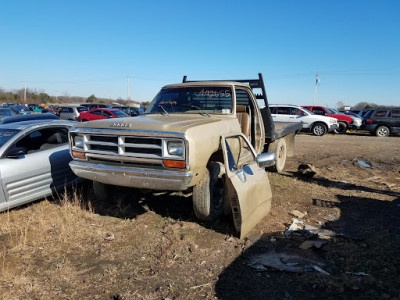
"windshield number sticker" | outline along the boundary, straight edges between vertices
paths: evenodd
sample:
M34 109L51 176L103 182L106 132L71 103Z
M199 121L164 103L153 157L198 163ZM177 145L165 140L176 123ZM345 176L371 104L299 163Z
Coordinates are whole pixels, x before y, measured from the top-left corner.
M195 94L197 97L218 98L226 97L227 98L231 96L230 90L219 90L221 91L213 90L207 90L203 89L199 92L198 92Z
M2 136L6 137L11 136L15 133L11 131L3 131L5 132L0 132L0 138Z
M167 104L172 105L177 105L177 101L175 100L169 100L165 101L163 100L159 102L159 105L169 105Z

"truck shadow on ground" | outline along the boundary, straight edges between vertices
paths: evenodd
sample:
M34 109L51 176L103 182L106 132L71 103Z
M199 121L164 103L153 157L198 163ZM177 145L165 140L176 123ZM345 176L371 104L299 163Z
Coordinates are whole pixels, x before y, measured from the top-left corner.
M331 180L321 176L308 178L308 177L298 176L296 172L286 172L289 174L280 174L284 176L302 181L319 185L325 187L331 187L338 188L344 190L352 190L360 192L366 192L382 194L396 197L400 197L400 192L396 192L391 190L386 190L378 189L340 181Z
M256 242L242 252L220 275L215 288L217 299L326 299L349 298L353 297L373 299L396 298L400 294L398 270L400 263L398 252L400 245L400 196L393 201L384 201L372 198L348 196L337 194L338 202L323 205L324 209L336 207L340 209L340 218L325 223L323 228L346 235L333 237L321 248L300 249L300 245L307 239L315 239L315 236L308 236L300 233L287 236L280 232L273 232L261 235ZM323 270L331 274L325 275L315 271L296 273L287 272L267 267L263 270L254 268L254 257L266 256L268 258L277 254L292 258L296 261L300 257L320 262L324 264ZM314 205L320 206L321 199L310 199ZM383 193L387 191L376 191Z
M115 187L110 198L106 201L102 201L97 199L90 183L85 183L78 192L82 197L83 201L86 202L86 206L90 206L95 213L105 216L109 216L124 219L133 219L140 215L144 214L151 211L163 217L177 220L197 223L206 228L228 235L236 235L232 218L230 215L222 217L213 223L205 222L198 220L193 212L192 199L192 194L190 191L186 192L158 192L135 189L131 188Z

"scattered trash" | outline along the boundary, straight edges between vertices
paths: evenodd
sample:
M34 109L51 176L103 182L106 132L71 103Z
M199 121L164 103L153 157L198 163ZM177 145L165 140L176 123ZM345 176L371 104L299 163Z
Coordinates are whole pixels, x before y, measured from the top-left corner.
M319 238L324 239L329 239L340 234L337 233L333 231L326 229L322 229L309 225L305 224L304 226L304 230L312 235L318 235Z
M277 240L273 237L271 237L270 240L271 242L275 242Z
M285 235L290 235L293 231L302 230L304 227L304 222L295 218L294 220L293 218L293 222L289 228L285 233Z
M358 164L364 167L369 168L371 167L371 165L362 160L358 160L358 162L357 160Z
M315 265L312 266L312 267L319 272L325 275L330 275L330 274L319 267Z
M325 266L323 263L296 255L291 255L283 253L271 252L266 254L255 255L250 258L247 265L259 271L267 271L269 267L277 270L284 271L294 273L303 273L311 271L316 270L326 275L330 274L320 269Z
M301 164L298 166L298 170L297 175L300 176L310 178L314 176L318 173L315 167L311 164Z
M368 276L371 275L364 272L346 272L346 274L349 274L357 276Z
M291 215L299 219L303 219L307 214L308 213L303 213L297 210L293 210L290 212L290 216Z
M190 287L190 289L195 289L204 287L212 285L210 284L212 283L207 283L205 284L199 285Z
M327 240L333 238L331 237L339 236L357 240L359 240L360 239L347 234L335 232L331 230L318 228L304 223L304 221L296 219L294 219L293 222L287 231L285 231L285 235L290 236L293 232L297 231L302 234L308 238L316 235L319 237L318 238Z
M326 240L318 239L314 239L312 240L307 240L303 242L300 246L301 249L309 249L313 247L320 249L323 245L327 244L327 242Z
M268 271L268 269L261 264L257 263L250 262L249 261L248 266L258 271Z
M106 233L106 237L103 239L110 241L114 240L115 238L114 234L112 233Z

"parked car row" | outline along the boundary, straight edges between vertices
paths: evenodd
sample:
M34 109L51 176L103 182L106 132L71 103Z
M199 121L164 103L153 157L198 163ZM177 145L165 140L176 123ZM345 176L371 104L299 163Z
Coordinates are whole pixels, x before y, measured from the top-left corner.
M286 105L270 105L271 113L273 117L274 121L283 122L303 122L303 130L311 131L314 135L321 136L329 132L342 133L346 132L347 129L352 128L360 128L362 124L361 118L342 114L333 109L326 108L322 106L308 106Z
M303 124L303 130L311 131L314 135L321 136L329 132L333 131L338 130L339 126L337 120L337 119L327 116L317 115L302 107L294 105L272 105L271 103L270 108L271 114L275 122L291 122L289 123L302 122Z
M385 137L391 134L400 134L400 108L383 108L381 109L377 109L371 110L366 113L363 118L363 128L373 134L380 137Z
M304 106L276 104L277 105L270 105L270 111L275 122L302 122L303 126L303 130L311 131L314 135L321 136L329 132L343 133L350 129L360 129L369 131L370 133L381 137L390 135L400 133L400 108L383 108L354 111L340 112L338 110L321 106Z

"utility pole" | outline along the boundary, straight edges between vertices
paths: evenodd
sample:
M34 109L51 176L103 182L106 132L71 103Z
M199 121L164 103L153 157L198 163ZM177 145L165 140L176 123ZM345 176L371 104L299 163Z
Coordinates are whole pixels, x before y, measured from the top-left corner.
M129 102L130 98L130 76L127 76L127 85L128 83L127 90L127 99Z
M319 77L319 73L317 73L316 76L315 90L314 95L313 105L315 106L316 102L317 94L317 90L318 84L320 81Z
M25 83L24 87L25 85L24 90L24 104L26 101L26 81L25 79Z

